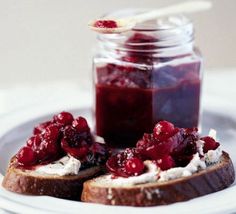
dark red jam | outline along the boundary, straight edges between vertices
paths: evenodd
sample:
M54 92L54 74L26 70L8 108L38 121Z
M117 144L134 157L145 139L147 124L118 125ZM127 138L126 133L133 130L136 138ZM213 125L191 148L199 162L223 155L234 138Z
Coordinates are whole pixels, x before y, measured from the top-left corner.
M61 112L53 117L52 120L42 123L35 127L33 131L33 136L28 139L25 146L17 153L17 166L20 167L31 169L36 166L50 163L61 158L66 155L69 155L80 160L82 163L82 168L91 165L102 164L106 159L108 154L105 145L96 142L92 134L85 118L81 117L74 118L69 112Z
M116 60L116 62L111 62L101 66L95 66L96 78L95 89L96 87L96 130L97 134L103 137L112 147L121 146L119 147L133 146L137 140L141 137L144 132L151 132L153 126L160 120L167 120L179 127L197 127L199 120L200 92L201 85L200 74L200 67L201 63L200 59L191 61L191 55L168 57L157 57L149 51L158 48L153 45L158 39L140 33L136 33L127 40L124 46L132 51L126 51L126 55ZM134 51L135 44L139 44L139 50ZM180 61L184 58L188 58L187 60Z
M117 28L118 26L116 22L117 21L111 20L99 20L94 23L94 27L101 28Z
M135 176L139 175L145 172L145 168L144 161L149 160L155 164L162 170L167 170L174 167L183 167L187 165L192 159L194 154L198 153L197 145L197 141L202 140L204 144L203 145L203 152L206 153L210 150L214 150L218 148L220 144L213 139L214 138L208 136L200 138L198 132L198 128L181 128L175 127L172 123L165 121L161 121L154 126L153 132L149 134L145 133L142 138L137 142L136 147L128 148L121 152L117 154L112 156L108 159L106 164L107 168L112 175L124 177Z

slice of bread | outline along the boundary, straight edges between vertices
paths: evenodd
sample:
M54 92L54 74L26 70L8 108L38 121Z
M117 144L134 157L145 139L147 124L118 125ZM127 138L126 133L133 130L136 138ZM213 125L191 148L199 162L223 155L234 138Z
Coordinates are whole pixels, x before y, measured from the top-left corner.
M161 205L184 201L191 199L221 190L229 186L234 182L235 176L233 164L229 156L226 152L223 152L220 161L216 164L199 171L190 176L163 182L157 182L134 185L122 185L113 184L111 179L107 179L109 175L104 175L85 182L83 186L83 190L81 200L85 202L91 202L112 205L144 206L148 206Z
M63 176L44 174L38 173L33 170L28 170L16 168L14 164L17 158L13 157L8 168L5 176L2 183L3 187L10 191L22 194L33 195L45 195L50 196L67 199L80 200L82 190L83 182L96 176L101 174L103 170L103 166L96 166L86 169L80 171L78 175L71 175Z

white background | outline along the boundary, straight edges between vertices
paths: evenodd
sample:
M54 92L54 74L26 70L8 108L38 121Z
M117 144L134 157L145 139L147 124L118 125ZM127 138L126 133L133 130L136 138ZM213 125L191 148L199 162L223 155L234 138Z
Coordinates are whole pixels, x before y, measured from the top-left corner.
M180 2L180 0L121 0L117 1L111 0L8 0L0 0L0 89L16 87L23 84L40 84L43 82L48 82L62 80L74 80L80 85L85 80L89 80L91 72L91 56L95 41L95 34L89 31L87 27L87 22L91 19L97 17L106 12L118 9L135 7L156 8L175 2ZM194 21L196 29L196 42L202 51L205 58L205 66L207 71L217 68L232 68L236 67L236 11L236 0L213 0L214 7L211 11L192 15L190 16Z

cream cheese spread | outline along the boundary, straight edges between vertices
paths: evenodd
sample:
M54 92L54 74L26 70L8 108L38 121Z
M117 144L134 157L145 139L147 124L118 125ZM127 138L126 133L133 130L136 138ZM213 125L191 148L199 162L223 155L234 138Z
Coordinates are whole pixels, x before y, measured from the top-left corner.
M35 171L38 173L42 174L55 175L63 176L68 175L78 175L80 167L81 167L81 162L77 159L71 156L65 156L60 159L52 163L38 167Z

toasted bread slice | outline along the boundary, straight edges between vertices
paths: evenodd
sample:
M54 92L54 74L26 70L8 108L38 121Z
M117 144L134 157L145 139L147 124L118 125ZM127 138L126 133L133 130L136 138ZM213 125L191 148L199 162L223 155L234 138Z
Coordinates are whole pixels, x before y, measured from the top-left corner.
M2 183L3 187L10 191L22 194L33 195L45 195L50 196L67 199L80 200L82 190L83 182L94 177L102 173L103 167L101 166L96 166L86 169L80 171L78 175L71 175L63 176L44 174L40 174L33 170L28 170L16 168L14 163L17 159L13 157L8 168L5 176Z
M177 202L184 201L221 190L229 186L234 182L235 176L233 164L228 154L224 152L220 160L217 164L209 166L205 169L193 174L192 176L184 177L168 181L162 182L147 183L135 185L120 186L116 184L112 184L112 179L107 183L107 175L104 175L85 182L83 188L82 196L81 200L85 202L91 202L112 205L144 206L162 205Z

